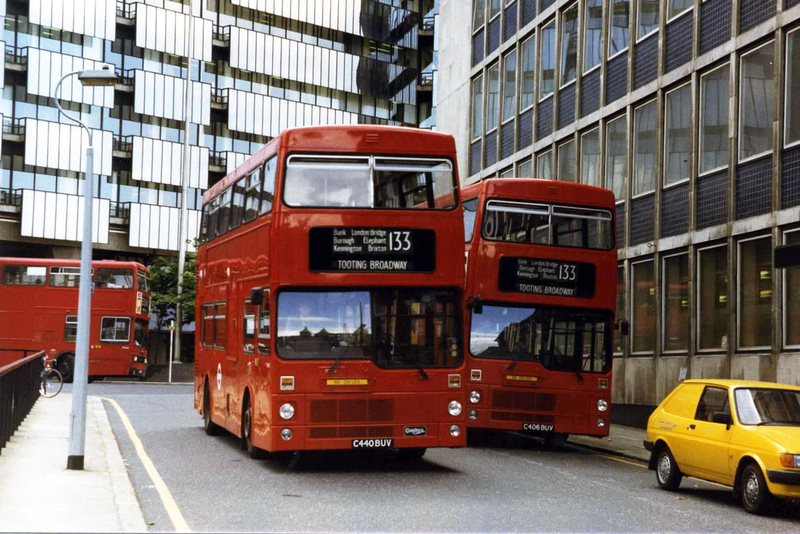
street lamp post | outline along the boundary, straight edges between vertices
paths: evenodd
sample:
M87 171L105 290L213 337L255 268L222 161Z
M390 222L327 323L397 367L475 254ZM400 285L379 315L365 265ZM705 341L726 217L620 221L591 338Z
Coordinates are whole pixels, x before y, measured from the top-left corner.
M84 470L84 460L88 374L91 297L92 221L93 212L94 152L92 142L92 132L82 121L66 113L62 108L59 101L59 94L62 82L69 76L76 74L83 86L113 86L116 80L114 69L111 65L102 65L100 69L77 71L66 74L59 80L54 92L54 99L59 112L65 117L81 126L87 132L89 142L86 152L86 165L84 189L83 239L81 246L80 276L75 366L73 372L73 393L67 470Z

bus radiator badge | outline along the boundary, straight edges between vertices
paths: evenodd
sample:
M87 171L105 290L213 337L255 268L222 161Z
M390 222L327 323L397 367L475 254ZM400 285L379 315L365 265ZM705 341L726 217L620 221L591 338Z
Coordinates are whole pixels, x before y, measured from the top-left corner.
M411 427L404 427L404 435L407 437L426 436L427 430L425 426L415 426Z

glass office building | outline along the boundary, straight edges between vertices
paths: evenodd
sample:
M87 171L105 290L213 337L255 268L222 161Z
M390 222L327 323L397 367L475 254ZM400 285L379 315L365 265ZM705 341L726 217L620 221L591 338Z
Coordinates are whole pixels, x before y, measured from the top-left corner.
M177 251L185 120L189 122L188 237L196 237L202 193L286 127L328 124L387 124L413 126L432 123L432 79L422 71L431 72L435 6L432 0L121 0L0 0L5 56L0 105L3 127L0 176L0 255L78 257L80 233L80 199L85 168L86 133L58 113L52 96L61 75L110 62L119 76L114 88L83 88L75 76L65 79L60 100L68 113L78 114L93 132L95 163L94 241L96 258L129 258L147 262L154 255ZM193 60L188 91L186 85L187 55L191 47Z
M441 6L443 33L459 44L439 51L440 68L465 73L460 80L439 88L439 129L456 131L467 183L494 176L521 176L573 181L612 189L617 197L617 231L619 250L618 317L630 321L630 336L615 336L614 402L628 407L631 415L657 404L684 377L730 377L800 384L800 268L774 269L774 247L800 242L800 0L473 0L470 21L452 2ZM470 102L468 118L461 118L455 111L455 101Z

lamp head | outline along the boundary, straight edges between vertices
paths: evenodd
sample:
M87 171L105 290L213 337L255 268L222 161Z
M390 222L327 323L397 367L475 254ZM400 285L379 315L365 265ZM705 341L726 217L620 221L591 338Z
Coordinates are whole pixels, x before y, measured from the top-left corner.
M98 69L83 70L78 73L78 77L83 86L114 86L117 79L113 65L104 64Z

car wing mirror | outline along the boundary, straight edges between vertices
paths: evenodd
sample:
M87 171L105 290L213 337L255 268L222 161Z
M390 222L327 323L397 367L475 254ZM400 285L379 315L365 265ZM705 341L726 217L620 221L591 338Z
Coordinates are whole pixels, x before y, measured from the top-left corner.
M715 423L725 424L729 428L732 423L732 417L730 413L724 412L714 412L712 416L712 421Z

